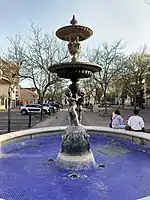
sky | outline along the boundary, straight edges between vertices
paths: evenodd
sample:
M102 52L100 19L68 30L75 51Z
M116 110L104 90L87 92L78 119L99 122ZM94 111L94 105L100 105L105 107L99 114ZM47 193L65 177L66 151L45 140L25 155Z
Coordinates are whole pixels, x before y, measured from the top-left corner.
M85 42L91 47L95 47L99 44L104 42L113 43L117 40L122 39L127 43L125 51L128 53L135 51L143 45L145 44L150 45L150 0L4 0L0 0L0 47L4 52L7 51L8 46L8 42L7 37L19 34L25 38L29 35L29 29L31 22L33 22L38 25L46 32L50 33L54 32L59 28L65 25L69 25L71 18L74 13L79 24L91 27L94 33L90 39ZM27 82L23 82L23 86L27 86ZM149 4L145 2L148 1Z

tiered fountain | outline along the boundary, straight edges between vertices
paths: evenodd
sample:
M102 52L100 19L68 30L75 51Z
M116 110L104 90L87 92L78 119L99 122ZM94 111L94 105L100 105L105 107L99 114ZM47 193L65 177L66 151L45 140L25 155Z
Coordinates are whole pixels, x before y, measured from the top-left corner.
M68 50L72 57L71 62L61 63L54 65L49 68L50 71L57 74L60 78L70 79L73 83L69 86L69 90L66 91L66 95L68 96L69 106L69 110L70 122L65 133L62 138L62 146L61 151L58 155L56 162L56 164L62 168L72 170L79 170L89 168L95 166L95 160L92 152L90 148L89 137L84 127L81 123L82 116L81 109L84 97L84 93L80 89L78 84L78 80L82 78L88 78L93 74L91 73L97 72L101 70L100 66L95 64L84 62L80 62L78 61L80 53L80 49L81 47L79 42L84 40L90 37L93 33L91 29L85 26L77 25L77 21L74 15L71 21L71 25L67 26L61 28L56 31L56 36L62 40L68 41Z
M1 135L0 138L0 199L24 200L28 199L45 200L106 200L134 200L150 195L149 183L150 177L150 145L150 136L146 133L112 129L108 127L86 126L81 125L82 116L81 109L84 97L84 93L79 89L78 80L82 78L87 78L91 76L93 72L97 72L102 69L97 65L78 61L80 50L80 45L79 41L85 40L92 35L92 30L86 27L77 25L77 22L74 16L70 25L59 29L56 34L61 40L69 41L68 47L72 58L71 62L57 64L50 67L50 71L58 74L59 77L70 79L72 83L66 93L69 103L69 112L70 120L68 126L45 127L41 128L24 130ZM58 121L63 111L58 113ZM93 115L100 120L98 115ZM51 118L53 121L57 118ZM61 147L59 155L58 153Z

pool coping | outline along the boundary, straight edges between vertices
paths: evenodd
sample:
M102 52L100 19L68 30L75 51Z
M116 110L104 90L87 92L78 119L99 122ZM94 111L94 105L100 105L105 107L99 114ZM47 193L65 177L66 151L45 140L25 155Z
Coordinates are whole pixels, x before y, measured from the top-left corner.
M31 139L37 137L52 135L56 135L60 134L61 131L66 131L64 130L68 127L66 126L53 126L55 127L50 127L38 128L34 129L22 130L5 134L4 135L0 135L0 147L4 146L11 143L15 141L16 142L20 140ZM140 141L146 142L150 143L150 134L143 132L137 132L129 131L122 129L113 129L108 127L96 126L84 126L87 131L91 132L91 135L93 130L94 134L104 134L112 136L115 136L128 139L133 140L136 138L140 139Z

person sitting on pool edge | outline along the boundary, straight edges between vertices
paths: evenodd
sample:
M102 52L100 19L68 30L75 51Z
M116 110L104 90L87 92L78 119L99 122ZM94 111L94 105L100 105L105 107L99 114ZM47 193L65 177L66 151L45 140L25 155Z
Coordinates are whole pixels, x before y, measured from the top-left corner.
M138 110L134 110L134 115L130 117L128 121L128 125L130 128L130 130L140 132L145 132L144 126L145 126L144 122L142 118L143 117L137 116L139 115L139 111Z
M125 127L123 120L123 118L122 118L119 110L117 110L114 112L114 116L112 118L112 128L117 129L124 129Z

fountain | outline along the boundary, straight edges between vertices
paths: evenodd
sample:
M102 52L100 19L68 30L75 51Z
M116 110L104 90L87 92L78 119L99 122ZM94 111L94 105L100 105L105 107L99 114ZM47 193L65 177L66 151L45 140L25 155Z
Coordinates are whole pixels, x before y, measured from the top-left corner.
M84 94L78 84L78 79L90 77L95 72L99 71L100 67L94 64L79 61L80 45L79 41L86 39L92 35L92 30L86 27L77 25L77 22L74 16L71 25L59 29L56 34L59 38L64 40L69 41L68 47L72 58L71 62L61 63L54 65L48 69L52 72L57 73L59 77L69 79L73 82L66 91L69 104L69 126L64 126L46 127L42 128L23 130L6 134L0 135L0 199L9 200L24 200L28 199L45 200L101 200L115 200L131 200L140 199L150 195L149 183L150 177L150 136L146 133L112 129L108 127L84 126L81 124L82 118L82 105L84 98ZM62 110L57 114L62 114ZM56 116L52 119L56 120Z
M78 84L78 80L82 78L88 78L93 74L91 73L97 72L101 70L100 66L95 64L84 62L80 62L78 61L80 53L80 49L81 47L79 41L82 41L90 37L93 33L91 29L85 26L77 25L77 21L74 15L71 21L71 25L67 26L61 28L56 31L56 36L62 40L68 41L68 50L72 57L71 62L55 64L49 68L50 71L57 74L60 78L69 79L73 82L69 87L69 90L66 91L66 96L68 97L69 105L69 120L70 118L69 124L65 133L62 137L62 146L61 151L58 155L56 163L59 167L70 170L80 170L90 168L95 166L95 160L92 152L90 148L89 137L83 125L81 125L82 113L82 104L84 100L84 93L80 89Z

